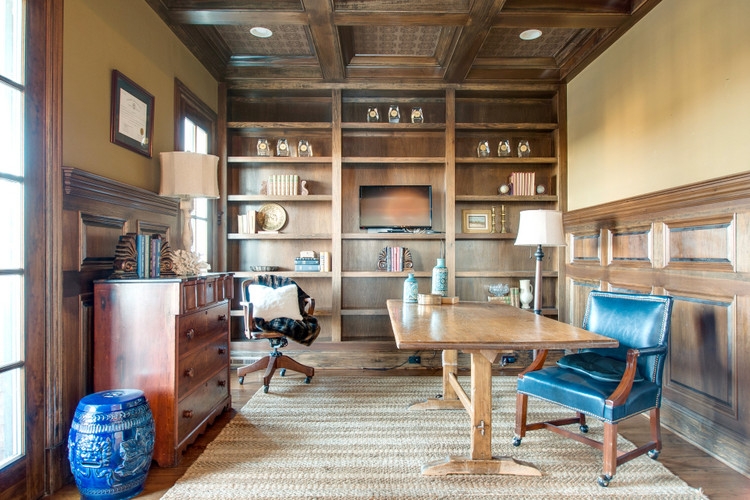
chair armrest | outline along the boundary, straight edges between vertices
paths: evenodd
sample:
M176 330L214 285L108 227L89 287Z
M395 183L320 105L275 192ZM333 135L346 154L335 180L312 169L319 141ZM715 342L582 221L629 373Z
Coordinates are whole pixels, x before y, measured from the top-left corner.
M310 316L314 316L315 306L315 299L310 297L309 297L304 300L306 301L305 302L304 313Z
M535 357L530 365L518 375L518 378L522 379L526 373L536 371L542 368L546 359L548 353L548 349L542 349L537 352L537 356Z
M610 408L624 404L631 392L637 370L637 361L641 351L637 349L630 349L627 351L626 366L625 371L621 380L617 387L605 402L605 405Z
M651 356L663 354L666 355L667 353L667 345L663 346L659 346L644 348L637 349L640 357Z
M240 301L240 304L243 309L243 313L245 329L244 335L249 339L252 339L252 332L254 325L253 310L253 306L251 302Z

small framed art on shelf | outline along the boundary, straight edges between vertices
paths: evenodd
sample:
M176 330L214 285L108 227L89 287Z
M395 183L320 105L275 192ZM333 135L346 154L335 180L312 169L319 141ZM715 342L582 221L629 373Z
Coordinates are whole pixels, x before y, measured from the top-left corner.
M487 209L464 209L462 212L462 233L489 233L492 231L491 218L491 210Z

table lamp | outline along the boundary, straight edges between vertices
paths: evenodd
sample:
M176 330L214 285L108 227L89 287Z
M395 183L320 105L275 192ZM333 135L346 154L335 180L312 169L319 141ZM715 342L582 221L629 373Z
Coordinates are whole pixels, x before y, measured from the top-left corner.
M160 152L161 174L160 196L180 198L180 207L183 217L182 240L184 250L191 252L193 241L191 218L194 198L218 198L219 194L217 178L217 167L219 158L213 155L187 152Z
M536 261L536 266L534 290L534 310L535 314L541 314L542 286L542 263L543 255L542 246L565 246L565 240L562 221L562 212L551 210L528 210L520 212L517 237L514 245L521 246L538 246L535 253Z

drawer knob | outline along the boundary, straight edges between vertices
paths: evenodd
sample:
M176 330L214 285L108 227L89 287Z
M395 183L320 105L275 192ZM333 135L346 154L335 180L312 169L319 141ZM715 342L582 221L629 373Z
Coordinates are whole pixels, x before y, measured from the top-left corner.
M190 328L186 333L186 337L191 340L194 338L195 334L195 330L192 328Z
M225 387L226 385L226 381L224 380L219 380L218 382L218 386L221 387Z
M193 416L193 411L191 410L184 410L183 413L183 418L192 418Z
M226 315L222 314L223 315L219 315L218 320L221 321L226 321L227 317Z
M221 355L225 354L226 352L226 348L222 347L218 348L218 354Z
M191 367L191 368L186 369L184 373L186 377L190 377L190 378L194 377L194 368Z

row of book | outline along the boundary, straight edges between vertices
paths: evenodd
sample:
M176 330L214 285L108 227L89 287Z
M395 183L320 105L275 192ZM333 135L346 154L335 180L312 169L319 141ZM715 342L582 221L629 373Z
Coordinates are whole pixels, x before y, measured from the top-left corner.
M396 246L392 247L385 247L385 270L388 271L398 272L404 270L404 261L405 247Z
M294 174L279 174L275 175L271 175L266 182L266 195L299 195L299 176Z
M488 301L493 302L497 302L507 304L516 307L521 307L520 298L520 289L517 287L511 287L509 291L508 295L500 296L488 296Z
M252 234L256 233L257 211L249 209L248 208L247 213L238 215L238 233L243 234Z
M138 278L156 278L160 276L162 240L161 235L136 234L136 273Z
M512 172L509 178L509 183L511 186L511 194L516 195L527 196L536 195L535 172Z

